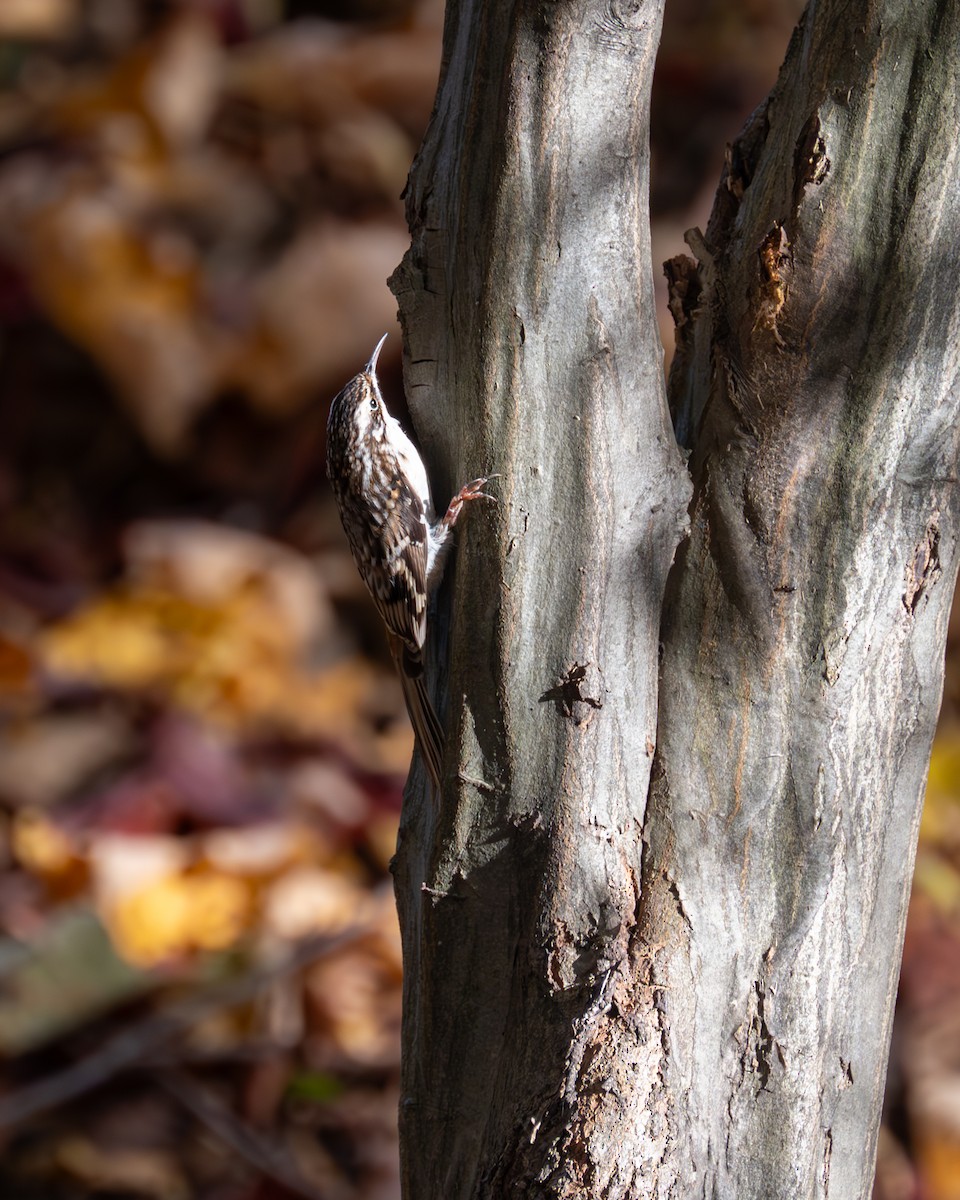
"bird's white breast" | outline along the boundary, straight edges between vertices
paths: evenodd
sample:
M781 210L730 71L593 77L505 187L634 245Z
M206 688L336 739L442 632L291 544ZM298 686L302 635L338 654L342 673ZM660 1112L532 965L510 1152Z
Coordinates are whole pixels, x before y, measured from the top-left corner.
M429 485L425 467L421 458L413 444L404 432L396 418L387 415L387 440L394 453L411 489L419 498L423 506L428 521L432 519L432 506Z

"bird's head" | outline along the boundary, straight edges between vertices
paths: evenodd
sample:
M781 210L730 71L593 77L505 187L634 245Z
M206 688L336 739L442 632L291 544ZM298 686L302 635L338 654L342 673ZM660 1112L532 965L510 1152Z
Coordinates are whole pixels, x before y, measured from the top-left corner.
M328 421L328 436L338 435L345 441L364 441L370 439L380 440L383 436L388 416L380 390L376 372L377 361L382 347L388 335L384 334L377 344L369 360L361 372L354 376L335 398L331 406Z

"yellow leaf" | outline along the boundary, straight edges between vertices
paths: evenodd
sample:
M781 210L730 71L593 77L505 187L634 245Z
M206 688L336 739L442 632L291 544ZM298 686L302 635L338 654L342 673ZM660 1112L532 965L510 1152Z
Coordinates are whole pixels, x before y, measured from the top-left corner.
M47 630L40 643L41 662L52 675L86 680L121 689L149 691L207 720L235 729L249 722L338 742L369 769L402 773L409 761L411 738L408 724L391 723L382 734L374 734L374 727L392 714L385 697L399 705L399 690L392 677L363 660L350 659L324 669L308 669L301 635L284 619L267 582L253 578L213 602L199 602L152 584L120 587Z
M917 857L913 885L915 891L925 896L943 913L960 912L960 874L950 863L934 852L921 850Z
M916 1157L924 1187L923 1195L930 1200L960 1200L960 1138L955 1130L946 1130L942 1128L924 1128L918 1133L914 1142Z
M928 845L938 845L960 842L960 732L949 727L939 731L934 743L929 770L925 802L920 829L921 842Z
M153 881L141 890L120 899L107 914L109 928L119 952L132 963L149 966L199 950L221 950L236 942L246 929L252 914L252 894L247 884L227 876L212 873L200 875L174 875Z
M64 832L55 825L42 813L29 809L16 812L11 833L11 844L15 856L28 871L43 877L53 877L65 874L74 868L78 861L78 857L72 844Z
M223 875L193 877L190 892L192 942L195 948L206 950L224 949L234 943L243 933L251 916L252 898L249 888L243 882Z

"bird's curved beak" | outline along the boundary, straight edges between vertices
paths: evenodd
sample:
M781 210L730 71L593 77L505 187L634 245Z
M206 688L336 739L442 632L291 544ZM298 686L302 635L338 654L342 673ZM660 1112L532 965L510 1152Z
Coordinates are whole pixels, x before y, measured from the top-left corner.
M385 333L381 338L377 344L363 372L369 375L375 375L377 362L381 349L389 334Z

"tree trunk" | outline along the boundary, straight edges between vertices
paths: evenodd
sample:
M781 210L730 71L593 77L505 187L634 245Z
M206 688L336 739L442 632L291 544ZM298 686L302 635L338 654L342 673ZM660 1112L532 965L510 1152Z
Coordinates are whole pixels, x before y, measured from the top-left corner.
M663 1108L672 1141L656 1171L678 1178L672 1195L867 1197L870 1191L905 915L927 764L942 688L944 642L956 570L960 306L955 283L960 264L959 3L934 0L871 4L864 13L836 0L810 6L793 39L779 82L732 150L700 255L700 311L681 332L683 348L671 381L678 428L693 450L692 534L680 554L665 610L660 723L654 785L647 814L641 939L656 946L651 971L660 1029L668 1047L647 1103Z
M467 0L449 5L436 113L408 189L413 246L394 280L406 333L408 393L440 500L467 478L494 471L500 504L469 512L434 622L435 675L449 743L442 800L415 791L405 809L396 869L406 969L401 1130L407 1200L530 1197L867 1197L916 830L940 688L946 623L955 572L960 240L957 85L960 0L812 5L794 38L777 87L732 151L706 238L690 238L700 260L671 265L681 348L670 385L678 436L691 453L691 532L663 589L686 518L690 485L663 404L646 223L648 91L660 19L659 2L532 4Z

